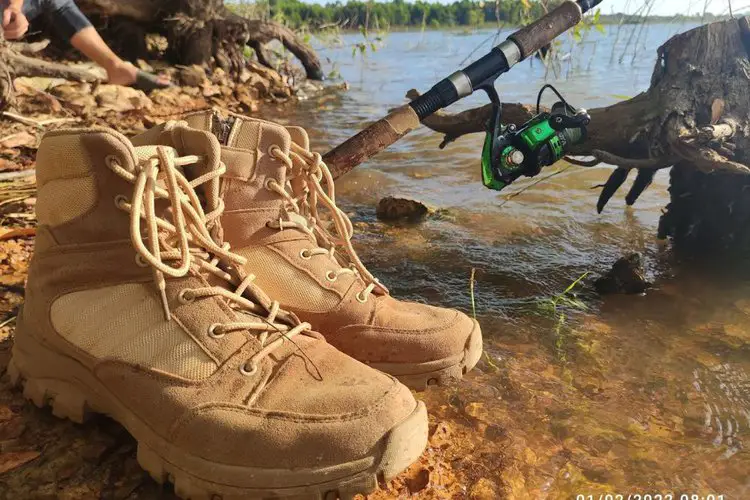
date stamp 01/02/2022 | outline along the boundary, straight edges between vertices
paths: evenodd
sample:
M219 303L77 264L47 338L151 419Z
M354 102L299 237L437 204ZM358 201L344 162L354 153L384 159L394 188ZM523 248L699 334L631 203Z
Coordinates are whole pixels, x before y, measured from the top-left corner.
M575 500L731 500L723 494L704 494L672 493L631 493L627 494L611 493L605 494L575 494Z

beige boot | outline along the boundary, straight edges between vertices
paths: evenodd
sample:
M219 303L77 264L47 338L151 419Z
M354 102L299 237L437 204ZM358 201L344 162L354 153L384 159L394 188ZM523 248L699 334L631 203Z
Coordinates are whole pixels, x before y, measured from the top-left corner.
M226 238L237 252L248 260L246 270L256 275L257 284L318 331L324 331L328 341L344 352L369 365L399 378L402 382L415 389L459 378L476 364L482 353L481 331L477 322L458 311L397 300L364 268L351 244L352 226L346 215L336 206L331 178L318 153L310 153L308 137L303 129L232 115L226 123L210 112L200 112L185 118L193 128L212 131L223 141L222 158L228 169L222 181L221 195L227 207L222 219ZM329 232L319 220L324 215L331 219L336 230Z
M50 404L55 415L82 422L88 411L106 414L120 422L138 441L138 461L157 481L173 481L178 495L191 499L294 496L298 498L348 497L375 489L379 477L391 478L419 457L427 442L426 410L403 385L337 351L262 292L242 270L247 260L231 252L221 239L219 177L223 173L218 142L211 134L176 125L161 134L166 146L135 147L123 136L110 130L59 131L46 134L38 153L38 235L9 371L14 381L23 384L24 395L40 406Z

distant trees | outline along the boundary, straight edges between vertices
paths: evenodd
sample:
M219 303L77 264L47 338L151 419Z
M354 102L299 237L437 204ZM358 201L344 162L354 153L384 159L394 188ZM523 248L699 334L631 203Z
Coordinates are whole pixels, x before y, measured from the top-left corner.
M304 3L298 0L268 0L268 11L271 17L292 27L308 26L314 28L334 23L346 28L356 28L360 26L386 28L392 26L420 26L424 24L431 27L474 26L490 23L518 24L540 16L544 11L541 2L535 1L502 0L483 2L484 1L459 0L449 4L427 2L420 0L408 3L403 0L396 0L385 2L351 0L344 3L338 1L324 5L308 3Z
M316 3L305 3L299 0L236 0L225 4L232 10L247 17L270 19L292 28L306 27L316 29L327 25L336 24L343 28L356 29L360 27L371 28L382 28L424 25L428 27L475 26L500 24L521 25L539 17L545 12L544 4L551 9L563 0L455 0L451 3L430 2L421 0L407 2L403 0L381 1L350 0L330 2L324 5ZM637 15L612 14L601 15L600 22L605 24L612 23L639 24L643 22L680 22L691 20L703 23L723 19L709 14L702 16L651 16L647 18Z

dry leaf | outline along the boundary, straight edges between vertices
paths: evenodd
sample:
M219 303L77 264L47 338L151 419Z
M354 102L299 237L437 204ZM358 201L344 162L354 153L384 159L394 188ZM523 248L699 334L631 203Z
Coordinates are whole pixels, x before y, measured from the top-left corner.
M27 463L39 457L40 453L36 451L22 451L20 452L12 452L0 453L0 474L7 472Z
M122 112L140 109L150 109L152 106L152 102L143 91L129 87L106 84L98 87L94 94L96 101L100 108L109 111Z
M5 148L13 148L24 147L35 148L37 143L37 137L25 131L10 135L0 139L0 147Z
M429 485L430 479L430 471L424 468L421 468L415 471L409 470L404 478L404 482L411 493L416 493L425 489Z
M713 102L711 108L711 124L716 124L723 114L725 106L725 102L721 99L716 98Z

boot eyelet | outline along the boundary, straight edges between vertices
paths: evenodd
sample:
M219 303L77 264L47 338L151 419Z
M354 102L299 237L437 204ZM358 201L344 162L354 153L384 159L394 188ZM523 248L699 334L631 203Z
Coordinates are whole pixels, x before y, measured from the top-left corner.
M367 298L362 297L362 296L361 292L360 292L356 294L356 299L361 303L365 303L367 302Z
M334 282L337 280L337 276L334 271L328 271L326 274L326 279L330 282Z
M268 147L267 152L268 156L269 156L275 160L278 160L278 151L280 151L280 149L277 144L276 146L275 144Z
M272 184L278 184L277 180L274 178L267 178L264 183L264 186L266 190L274 191Z
M115 155L107 155L105 158L105 164L106 164L108 168L113 169L119 167L121 167L121 163L119 159L120 158Z
M221 329L222 329L222 325L218 324L213 324L208 328L208 333L209 337L216 339L220 339L226 335L226 333L220 333Z
M130 200L125 196L121 194L119 194L115 196L114 200L115 206L119 209L124 210L126 209L126 205L130 203Z
M185 304L192 303L195 299L195 295L193 291L189 289L184 289L179 292L178 296L178 300L181 304Z
M241 374L247 376L251 376L256 373L258 367L254 364L250 364L249 362L246 362L241 365L240 364L239 370ZM249 367L247 366L250 365Z
M306 260L310 260L312 257L308 249L302 249L299 254L302 259Z
M149 266L149 263L145 261L145 260L142 255L138 254L136 254L135 259L136 265L140 267L145 268Z

